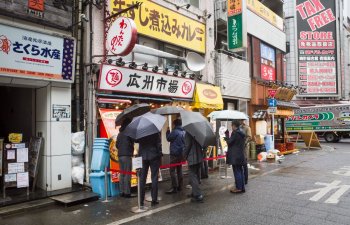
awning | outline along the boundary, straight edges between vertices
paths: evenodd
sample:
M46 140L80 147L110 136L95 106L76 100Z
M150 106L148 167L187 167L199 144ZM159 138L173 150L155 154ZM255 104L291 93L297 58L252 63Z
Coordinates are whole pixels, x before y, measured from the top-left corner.
M202 108L219 110L223 109L223 101L221 93L220 87L211 85L205 84L196 83L196 90L195 88L193 107L196 108Z
M295 109L299 109L300 107L299 105L294 102L289 102L277 100L277 107L280 108Z

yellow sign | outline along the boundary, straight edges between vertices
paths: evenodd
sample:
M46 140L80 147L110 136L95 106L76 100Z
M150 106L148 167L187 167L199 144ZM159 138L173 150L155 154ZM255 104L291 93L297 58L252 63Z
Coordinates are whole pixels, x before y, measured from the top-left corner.
M148 0L139 0L138 2L142 3L141 7L132 9L121 15L133 19L137 27L138 33L163 41L202 53L205 53L206 29L205 24L199 22L188 17L182 15ZM131 0L118 1L112 0L108 0L108 14L112 15L134 4L137 1Z
M283 19L276 14L271 10L268 8L263 4L257 0L247 0L247 7L256 14L258 15L276 27L281 30L283 30L284 26L283 23Z
M194 98L193 107L196 108L216 109L219 110L223 109L223 101L220 88L221 87L204 84L197 83Z
M242 0L227 0L227 9L228 17L231 16L242 13Z

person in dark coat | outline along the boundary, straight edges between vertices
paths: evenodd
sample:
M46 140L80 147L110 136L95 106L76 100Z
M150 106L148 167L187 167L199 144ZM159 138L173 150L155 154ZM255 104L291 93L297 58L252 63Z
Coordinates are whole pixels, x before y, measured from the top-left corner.
M182 162L183 156L183 150L185 146L185 142L184 138L185 136L185 132L182 127L181 128L182 123L180 119L176 119L175 121L174 119L174 128L171 132L168 129L166 135L167 141L171 142L170 143L170 164L177 164ZM182 190L183 182L182 165L177 165L179 166L170 167L170 173L172 184L172 186L170 190L166 191L167 194L177 193L177 191L181 191Z
M243 166L247 164L246 158L244 154L245 146L245 136L243 132L239 129L240 125L240 121L233 121L232 124L232 130L233 130L230 138L228 139L226 138L228 149L226 157L226 163L232 165L233 170L235 179L235 182L236 188L229 191L232 193L244 193L245 191L245 178L243 170Z
M186 131L185 138L185 143L184 158L188 161L189 171L190 183L192 187L192 192L191 196L193 202L203 202L203 196L199 186L200 180L200 176L201 164L203 160L202 147L194 138L194 137L187 132Z
M138 140L139 146L139 154L142 158L142 165L140 181L141 196L140 197L142 207L144 205L145 193L145 188L147 176L149 168L151 169L152 191L151 189L152 203L151 201L152 206L159 204L158 199L158 180L159 172L161 161L162 153L161 138L160 133L157 133L144 137Z
M129 119L125 119L122 124L119 130L119 133L117 137L116 146L118 150L118 156L120 168L121 171L125 171L130 172L132 171L132 158L134 150L134 143L133 139L125 135L124 132L125 128L130 124L131 120ZM131 194L130 190L131 188L131 176L130 174L126 174L120 173L119 182L120 192L120 196L128 198L132 197L136 197L136 195Z

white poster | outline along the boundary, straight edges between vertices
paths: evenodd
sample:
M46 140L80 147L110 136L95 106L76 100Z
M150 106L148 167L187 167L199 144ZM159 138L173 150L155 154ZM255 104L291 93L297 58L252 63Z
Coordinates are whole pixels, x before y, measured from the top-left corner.
M16 174L5 174L5 180L4 178L5 182L15 182L16 180L16 176L17 178Z
M17 162L28 162L28 148L23 148L21 149L17 149Z
M29 177L28 172L23 172L25 173L17 173L17 188L28 187L29 185Z
M12 144L12 148L17 148L15 149L20 148L25 148L25 143L20 143L16 144Z
M15 159L16 151L17 150L7 150L7 160L14 160Z
M142 168L142 157L134 157L136 158L132 158L132 170L134 170Z
M120 92L142 94L173 97L184 98L192 98L195 86L195 81L190 79L183 78L179 75L180 76L173 76L172 73L174 72L169 72L169 75L165 75L160 73L155 73L151 71L147 71L114 66L103 64L100 72L99 89L104 90Z
M8 172L9 174L14 173L23 173L24 171L24 163L9 163L8 166Z
M0 24L0 41L1 45L0 56L0 74L11 77L18 77L45 80L50 80L70 82L70 83L74 81L75 51L75 40L67 37L62 37L36 32L30 30L18 28L2 24Z

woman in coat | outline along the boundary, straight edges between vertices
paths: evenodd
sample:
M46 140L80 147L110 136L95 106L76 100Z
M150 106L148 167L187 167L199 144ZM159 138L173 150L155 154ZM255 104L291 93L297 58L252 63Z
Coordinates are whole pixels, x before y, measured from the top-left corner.
M232 130L233 130L230 138L226 140L228 145L228 149L226 159L226 163L232 165L235 181L236 188L229 191L232 193L244 193L245 191L245 178L243 170L243 166L247 163L244 153L245 143L245 136L243 132L239 129L240 125L239 121L233 121L232 124Z

